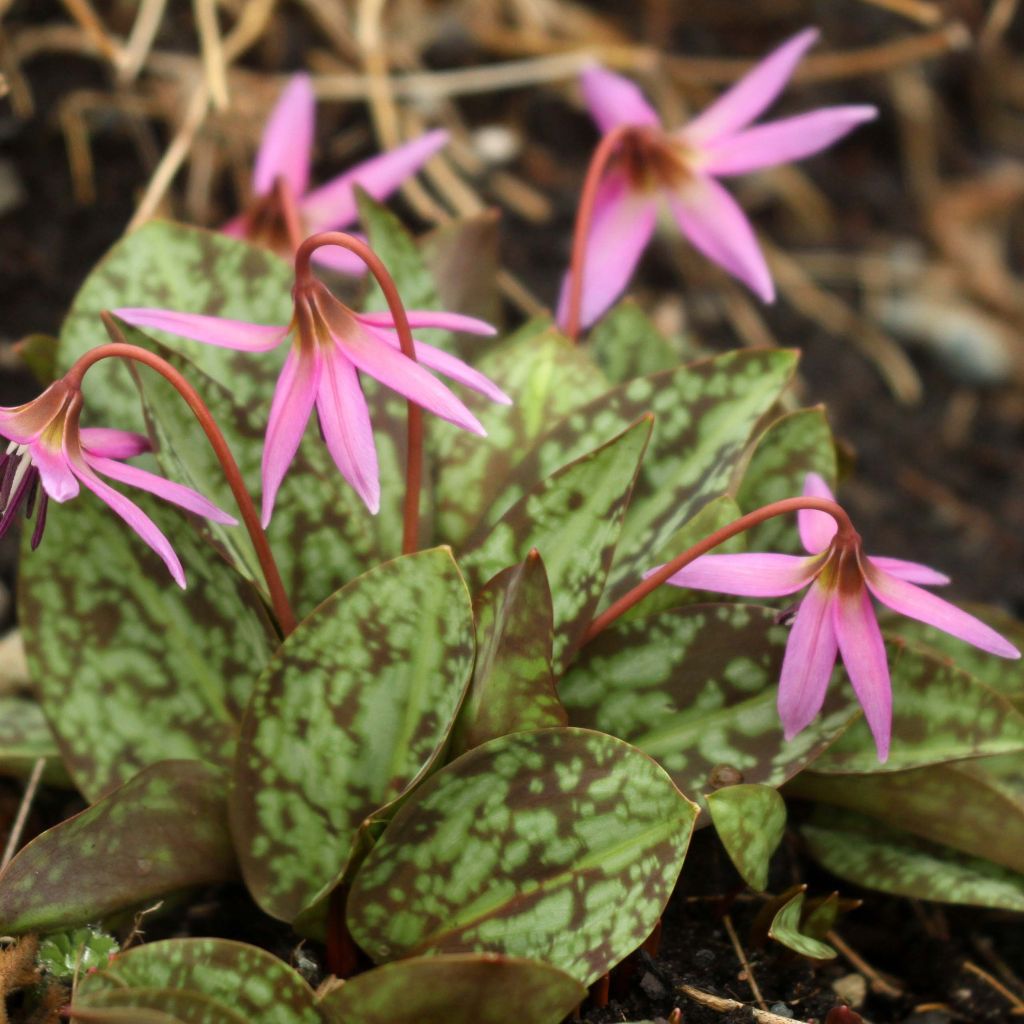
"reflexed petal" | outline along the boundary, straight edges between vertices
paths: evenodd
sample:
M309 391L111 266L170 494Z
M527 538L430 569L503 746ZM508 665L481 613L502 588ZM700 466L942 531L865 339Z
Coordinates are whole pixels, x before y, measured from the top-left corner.
M580 82L585 102L592 117L602 132L606 133L620 125L635 125L660 126L660 119L634 82L599 66L590 66L581 73Z
M269 351L278 345L288 335L289 327L256 324L235 320L204 315L149 308L122 308L112 311L120 318L131 325L142 328L154 328L194 340L226 348L256 352Z
M837 644L831 611L833 596L816 582L810 588L801 603L788 638L780 677L777 706L786 739L790 740L810 723L820 711L835 662Z
M856 126L877 118L876 107L851 105L817 110L750 128L706 144L701 162L701 171L716 176L743 174L807 157L824 149L848 133Z
M83 454L87 464L96 471L116 481L153 494L162 499L196 514L225 525L237 525L237 520L192 489L131 465L127 465L109 458L98 457L86 450Z
M774 286L765 260L746 215L727 191L713 179L701 177L691 181L681 188L665 194L679 227L691 243L706 256L743 282L764 302L774 302Z
M886 652L870 597L866 588L861 587L856 593L838 593L834 603L835 630L842 659L875 741L879 762L885 762L888 756L892 721L892 692Z
M771 553L744 553L740 554L710 554L701 556L668 579L668 584L750 597L774 597L787 595L798 591L812 580L823 564L823 559Z
M682 137L692 144L702 144L729 134L749 124L771 105L785 86L803 55L816 41L819 34L816 29L806 29L784 43L762 60L683 129Z
M80 489L76 477L64 451L59 449L55 450L43 443L37 442L29 445L30 459L39 472L42 485L47 495L59 504L76 497Z
M336 245L324 245L315 250L311 258L314 263L343 275L356 277L364 275L368 269L364 261L354 253L347 249Z
M315 349L307 354L293 348L286 360L276 385L269 418L262 459L262 524L265 529L269 525L277 492L287 469L300 444L316 398L321 370L321 357Z
M357 220L357 209L353 187L358 184L376 200L385 198L415 173L424 163L447 143L450 134L443 130L434 130L390 151L364 161L338 177L309 193L300 203L300 212L308 229L312 233L346 226Z
M90 456L112 459L128 459L150 451L151 447L149 440L141 434L109 428L84 428L80 430L81 444Z
M486 376L453 355L435 347L414 339L414 350L419 363L481 394L499 404L512 404L512 400ZM372 328L373 333L393 348L400 351L401 345L396 331L382 328ZM359 319L365 324L369 318L361 315Z
M291 79L278 100L265 126L253 173L253 193L263 195L273 190L277 177L284 177L297 200L305 193L309 179L315 119L315 99L310 78L305 74L296 74Z
M656 200L654 196L634 191L623 174L612 171L607 175L598 190L590 233L587 240L581 301L581 326L586 327L598 319L626 287L645 247L653 234L656 217ZM564 326L567 318L570 280L568 273L563 280L557 315L557 323Z
M798 527L802 543L809 553L819 553L829 546L838 529L836 521L826 513L810 509L802 509L797 512ZM802 496L834 500L832 492L822 477L815 473L808 473L805 478Z
M483 320L460 314L440 311L418 310L407 310L406 315L411 329L438 329L461 333L466 333L491 337L497 333L496 328ZM393 318L389 312L358 313L358 320L372 327L394 328Z
M946 601L912 583L899 579L879 568L875 559L865 559L864 573L867 586L878 600L898 613L925 623L989 652L1006 658L1019 658L1021 653L994 630L979 620Z
M378 463L369 410L354 367L339 351L324 357L317 397L317 407L321 426L328 449L338 469L374 515L380 510L380 491Z
M951 582L949 577L925 565L900 559L880 556L869 556L868 561L877 569L911 583L930 585L945 585Z
M186 586L185 577L180 561L167 538L144 512L133 503L107 484L90 469L80 450L74 454L69 454L75 474L82 483L121 517L164 562L175 581L183 590Z

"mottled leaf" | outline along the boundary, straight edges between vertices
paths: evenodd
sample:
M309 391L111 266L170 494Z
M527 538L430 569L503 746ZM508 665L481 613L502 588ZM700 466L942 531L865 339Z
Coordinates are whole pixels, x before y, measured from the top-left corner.
M572 725L598 729L626 739L659 761L682 791L695 799L724 784L743 782L778 786L801 770L860 712L847 693L834 684L821 715L791 741L785 741L776 708L777 686L787 633L774 610L748 604L694 605L615 624L588 644L558 687Z
M160 1010L121 1006L88 1008L75 1004L75 1020L84 1024L192 1024L179 1017Z
M697 358L697 354L674 345L659 331L635 301L627 298L616 305L600 319L589 335L586 346L592 357L611 382L620 383L675 367L684 359Z
M296 970L261 948L237 942L211 938L165 940L138 946L120 955L104 970L90 975L81 981L77 995L90 1004L103 993L121 990L169 990L193 993L227 1006L244 1020L261 1024L321 1024L312 991Z
M831 808L818 814L800 830L812 855L833 873L853 883L892 894L951 903L1024 911L1024 875L977 857L972 857L926 841L857 814Z
M552 667L553 617L551 595L542 558L532 551L523 562L499 573L475 596L474 604L477 638L477 652L472 681L454 732L452 748L455 755L494 738L514 732L566 725L567 717L556 695Z
M490 951L542 960L589 984L644 941L661 915L682 865L697 811L653 761L615 738L583 730L553 729L501 737L463 755L429 779L399 811L357 874L348 904L348 924L358 944L379 961L427 954Z
M576 979L548 964L490 953L426 957L397 961L356 976L325 997L318 1006L328 1024L396 1024L407 1021L419 1024L509 1024L511 1006L517 1019L530 1024L559 1024L586 996L586 989Z
M893 691L892 744L887 762L880 764L866 722L858 721L815 762L814 771L829 773L859 773L892 772L963 758L1024 751L1024 716L1005 698L965 672L924 650L897 641L887 644Z
M0 876L0 929L11 934L64 930L157 899L184 888L223 881L236 875L235 858L226 824L225 779L221 771L197 761L166 761L143 769L136 777L84 811L41 834L23 849Z
M433 432L431 448L436 452L436 538L456 545L467 537L500 490L507 477L539 435L557 419L606 391L608 382L586 353L559 333L547 320L531 321L497 347L490 346L484 354L480 347L489 344L485 338L475 340L479 356L471 361L512 399L512 405L497 405L480 396L464 395L467 404L489 430L486 441L460 431Z
M170 537L185 568L189 588L181 592L160 560L112 511L84 490L70 505L50 507L45 542L33 553L25 543L19 583L19 613L30 671L71 778L88 799L95 800L148 764L179 758L225 763L233 756L238 722L257 675L278 642L257 592L211 551L184 520L185 514L136 492L132 496Z
M68 1013L69 1019L98 1024L120 1024L123 1020L127 1024L172 1024L247 1024L249 1019L232 1009L229 1004L194 991L166 989L118 988L117 989L89 990L83 995L80 989Z
M475 533L468 541L459 561L474 584L479 584L504 567L522 560L534 548L543 558L551 588L554 622L553 669L559 676L575 652L596 610L613 557L623 520L651 432L651 417L645 417L603 446L568 465L534 487L493 526Z
M242 729L231 797L231 822L245 879L256 900L270 914L289 921L333 887L345 870L360 825L370 813L399 796L440 754L469 681L474 651L472 611L467 589L447 549L435 549L392 560L360 577L326 601L288 638L257 683Z
M790 412L774 421L758 440L749 464L744 472L736 497L741 510L746 513L772 502L803 494L806 474L814 472L821 476L834 491L836 483L837 463L834 439L822 406ZM747 548L752 551L774 551L804 554L796 526L795 515L773 518L747 532Z
M38 759L43 758L47 762L42 779L48 784L66 786L70 781L62 764L58 747L41 708L36 701L26 697L3 694L0 698L0 775L24 776L30 773Z
M804 908L805 892L801 890L785 903L775 916L769 931L770 937L792 950L804 956L820 960L831 959L836 956L835 950L827 944L805 933L801 926L801 919Z
M716 831L737 870L751 888L761 892L767 888L770 860L784 834L786 821L785 803L776 790L765 785L741 784L722 788L706 795L706 802Z

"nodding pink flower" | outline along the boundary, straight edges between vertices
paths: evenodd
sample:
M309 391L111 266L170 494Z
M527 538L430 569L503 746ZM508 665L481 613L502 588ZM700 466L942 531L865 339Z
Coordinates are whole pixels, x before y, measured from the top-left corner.
M234 525L236 520L193 490L121 461L151 450L147 439L138 434L106 428L80 428L79 421L82 405L82 393L62 378L49 386L38 398L18 407L0 409L0 435L10 443L0 458L0 537L9 529L20 507L24 507L28 519L39 506L31 545L34 550L42 539L48 498L61 503L76 497L82 483L118 515L160 556L178 585L185 588L185 576L179 560L166 537L143 511L104 481L98 474L153 494L173 504L219 523Z
M510 399L485 376L449 353L419 341L413 343L417 362L403 355L391 313L357 313L335 298L325 286L308 273L295 279L293 320L286 326L268 326L208 316L145 308L121 308L114 312L128 323L143 328L154 328L221 347L257 352L272 350L294 331L294 343L279 377L271 407L262 459L262 517L264 528L269 524L277 491L300 442L315 404L323 438L336 466L373 514L379 510L380 492L378 464L369 411L359 380L361 371L409 400L461 428L485 436L485 430L466 406L427 370L432 369L500 404L510 404ZM410 329L438 329L492 336L495 329L481 320L453 313L425 311L407 311Z
M592 324L623 291L653 233L659 202L664 202L686 238L707 257L746 284L766 303L774 300L773 282L752 228L741 208L716 179L747 173L809 156L829 146L857 125L877 117L876 108L866 105L829 107L759 125L750 126L778 97L805 52L817 40L818 32L809 28L782 44L687 125L671 131L665 129L656 113L633 82L596 66L583 72L581 82L586 105L602 133L626 129L599 188L587 242L580 326ZM567 321L568 280L563 284L558 319L563 326Z
M872 604L871 596L898 613L918 620L1000 657L1019 658L1020 652L989 626L915 584L943 585L949 578L926 566L898 559L865 555L857 533L843 534L830 515L810 509L798 512L799 535L810 557L765 553L703 555L668 580L675 585L749 597L776 597L791 594L811 584L798 609L786 646L778 693L778 708L787 740L802 730L819 714L838 651L873 734L880 762L888 758L892 711L891 684L885 649ZM832 499L832 494L821 476L807 475L804 495Z
M275 186L279 178L283 179L296 204L302 236L349 226L358 220L355 186L361 187L377 201L386 198L447 143L450 134L443 130L433 130L401 146L357 164L322 186L309 190L315 116L315 98L308 74L295 74L284 89L267 122L256 158L252 181L252 199L246 211L223 226L222 232L238 237L244 237L284 255L292 256L284 212ZM366 265L346 250L332 247L317 250L315 260L344 274L362 275Z

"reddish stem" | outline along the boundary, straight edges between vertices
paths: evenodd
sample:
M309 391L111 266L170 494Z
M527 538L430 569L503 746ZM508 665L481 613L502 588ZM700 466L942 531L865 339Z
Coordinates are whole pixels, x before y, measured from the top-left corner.
M631 125L620 125L603 136L590 161L581 193L574 230L573 246L569 270L569 288L564 332L572 340L577 340L580 330L581 311L587 241L592 224L598 189L608 165L624 135L636 127Z
M583 638L583 645L589 642L673 575L702 555L734 536L777 516L805 509L820 511L834 517L838 527L837 539L849 542L860 541L845 510L833 500L804 496L777 501L753 511L718 529L658 569L593 620Z
M413 362L417 362L411 330L405 309L393 279L383 263L368 245L356 237L340 232L322 232L307 238L298 248L295 259L296 286L313 275L309 266L312 253L321 246L332 244L347 249L364 261L382 290L394 323L403 354ZM415 552L418 546L420 493L422 480L423 442L422 409L414 402L407 399L407 457L402 552L408 554Z
M233 494L257 555L279 626L286 637L294 630L296 622L275 560L239 468L219 427L199 394L183 375L159 355L124 341L124 336L110 314L105 311L100 314L108 333L115 341L91 349L76 361L64 378L72 387L80 389L85 375L90 367L105 358L123 358L141 363L161 374L178 392L190 407L211 445Z

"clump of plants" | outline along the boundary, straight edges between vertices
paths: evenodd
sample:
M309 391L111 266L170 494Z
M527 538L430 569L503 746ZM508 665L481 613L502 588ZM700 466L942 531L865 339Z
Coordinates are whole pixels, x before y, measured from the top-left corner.
M989 609L961 610L925 588L949 582L935 568L868 554L840 502L836 446L821 408L798 408L789 390L799 354L778 348L707 354L663 333L623 294L663 203L695 247L769 301L772 281L748 220L718 179L810 155L875 115L872 107L841 106L756 125L816 36L806 31L784 44L684 128L667 131L633 83L595 66L582 77L584 96L603 134L583 187L574 249L557 314L500 331L451 301L466 292L437 247L484 261L472 220L420 245L379 201L446 141L438 131L310 191L311 89L300 76L286 90L266 129L247 210L221 232L156 221L123 238L88 277L67 316L45 391L24 406L0 410L2 531L27 514L18 608L38 700L10 702L4 763L43 758L90 806L27 844L0 876L0 933L41 939L46 963L18 977L36 1011L83 1021L353 1022L506 1020L555 1024L656 930L697 826L713 826L746 884L763 894L791 800L808 803L797 828L811 855L844 880L898 894L1023 910L1024 680L1013 662L1024 628ZM315 989L290 965L258 946L205 937L118 946L92 925L120 935L135 913L163 900L168 915L196 888L241 878L259 908L322 950L330 978ZM808 902L803 887L771 895L770 936L799 954L825 959L839 900ZM367 239L337 230L358 221Z

